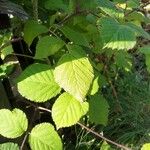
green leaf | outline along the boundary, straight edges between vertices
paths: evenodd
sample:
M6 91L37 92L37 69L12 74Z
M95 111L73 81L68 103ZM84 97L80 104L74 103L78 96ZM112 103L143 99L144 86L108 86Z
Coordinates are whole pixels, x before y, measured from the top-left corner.
M93 69L89 61L81 47L73 45L68 45L68 50L69 48L70 52L71 53L63 55L59 61L54 71L54 76L57 83L67 92L71 94L77 99L81 101L83 101L88 92L93 80L94 76Z
M101 146L100 150L113 150L109 144L105 141L104 141Z
M60 88L55 81L53 75L53 70L48 66L50 65L42 64L36 64L38 63L34 64L25 69L18 79L18 90L21 95L30 100L36 102L44 102L50 99L60 93Z
M0 112L0 134L5 137L10 138L16 138L20 136L27 130L28 122L28 121L24 112L18 109L14 109L11 111L7 109L1 109Z
M133 8L137 8L140 7L140 0L131 0L133 1L129 0L127 2L127 7Z
M105 98L98 94L95 95L90 97L89 104L89 117L90 121L95 123L97 124L101 124L106 125L108 120L109 106L106 100L105 99Z
M36 21L30 20L26 22L24 29L24 39L29 46L30 46L34 38L38 36L40 34L48 31L48 29L44 26L40 24L39 25Z
M0 77L6 76L10 74L13 70L15 64L19 63L17 62L13 61L15 62L11 61L9 62L8 62L2 65L0 65Z
M7 56L13 53L13 50L12 45L10 45L6 47L1 51L1 58L3 61L6 57Z
M150 148L150 143L146 143L142 146L141 150L149 150Z
M64 43L61 39L50 36L46 36L46 37L41 38L38 43L36 49L36 53L35 58L39 58L38 59L42 58L46 58L51 55L55 54L58 50L64 46Z
M113 3L108 0L100 0L99 3L99 5L100 9L110 16L113 17L119 18L123 18L124 16L124 15L123 11L115 6L114 3Z
M93 95L97 93L99 89L99 76L96 76L94 80L93 79L93 83L91 88L90 95Z
M49 123L42 123L37 125L32 129L32 130L29 136L29 144L32 150L62 150L62 143L60 138L58 134L55 130L53 126Z
M106 17L101 19L100 20L99 24L102 26L100 30L101 30L101 32L103 44L104 45L103 48L108 48L122 50L127 49L125 50L131 49L135 46L136 42L136 38L134 30L129 27L130 26L119 24L118 22L111 18Z
M118 67L123 68L128 71L131 70L132 64L131 57L127 51L118 51L115 55L115 59L116 61L115 62Z
M75 44L87 47L89 47L89 45L88 41L85 36L81 33L72 29L71 28L67 26L64 26L60 29L68 39Z
M134 24L130 23L128 23L128 25L131 29L132 27L132 29L136 34L136 36L141 36L145 38L150 40L150 34L148 32L144 31L145 30L140 27Z
M140 47L139 50L140 52L146 55L150 55L150 45L145 45L147 46Z
M63 10L67 10L67 5L62 1L64 0L49 0L51 1L47 0L45 3L45 7L46 9L55 10L59 10L59 9Z
M13 143L9 142L7 143L0 144L0 150L19 150L19 148L18 144Z
M59 97L54 104L52 108L52 117L57 127L57 129L63 127L68 127L77 123L81 117L87 113L88 109L88 103L86 102L80 102L71 95L68 93L63 93L63 94L59 96Z

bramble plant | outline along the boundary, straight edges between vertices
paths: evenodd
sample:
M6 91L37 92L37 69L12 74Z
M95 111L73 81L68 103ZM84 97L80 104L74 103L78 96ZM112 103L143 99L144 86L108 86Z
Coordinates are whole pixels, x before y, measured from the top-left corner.
M1 144L0 149L19 150L23 150L27 142L32 150L62 150L65 143L63 137L63 128L78 125L107 142L121 149L130 150L129 147L117 143L108 139L104 136L90 129L90 124L99 125L105 127L109 121L109 111L111 107L105 96L105 89L110 88L112 92L111 96L116 100L115 105L114 112L119 113L123 110L118 99L116 87L114 85L115 80L122 74L126 74L133 71L133 53L136 52L145 55L145 62L147 67L147 71L150 72L150 45L143 43L150 40L150 35L144 28L150 21L150 20L144 13L146 6L150 5L149 1L147 2L140 2L140 0L116 0L112 1L106 0L44 0L40 1L36 0L14 0L11 2L7 1L1 2L6 7L11 7L12 11L8 12L8 14L12 13L13 16L10 15L11 28L0 30L0 45L1 58L3 62L0 67L0 76L2 80L8 77L14 70L17 63L21 66L23 70L14 80L17 85L17 89L21 96L19 96L26 105L23 109L14 106L9 109L4 106L0 111L0 134L7 138L14 139L23 136L23 139L20 145L10 142ZM45 112L51 113L48 121L40 121L40 116ZM26 43L17 52L13 49L16 42L22 42ZM112 148L106 143L102 143L101 148L106 150ZM5 59L14 56L20 61L10 61L9 58L5 64ZM142 150L148 150L149 143L142 146ZM33 109L33 114L26 111L27 106ZM21 59L24 58L26 60L22 64ZM0 11L4 8L0 5ZM24 51L24 46L27 51ZM20 11L15 13L16 10Z

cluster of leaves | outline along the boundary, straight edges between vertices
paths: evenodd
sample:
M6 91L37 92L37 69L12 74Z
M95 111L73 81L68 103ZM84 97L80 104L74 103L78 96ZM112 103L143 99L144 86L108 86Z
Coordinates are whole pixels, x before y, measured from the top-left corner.
M140 46L138 42L139 36L150 41L150 35L142 28L141 23L147 24L148 18L140 12L134 11L132 10L140 8L141 3L137 0L132 1L116 0L113 2L106 0L45 0L39 2L39 13L34 10L35 18L39 15L39 20L33 20L32 16L29 20L23 22L19 21L25 25L20 29L24 40L29 48L34 40L38 38L34 59L34 63L27 67L16 80L19 93L29 101L39 103L50 102L50 101L54 102L50 111L57 130L64 127L69 127L78 123L81 118L86 115L91 123L99 124L106 126L108 121L109 107L110 107L107 101L102 94L102 89L110 84L112 86L111 78L116 77L120 69L127 71L131 71L132 61L129 50ZM53 123L40 123L31 130L29 136L29 144L32 150L44 149L59 150L63 148L61 139L55 129ZM25 132L28 132L28 120L24 112L16 108L11 111L7 109L0 109L0 134L8 138L16 138L20 136ZM149 60L149 46L141 47L139 51L146 55L146 64L149 72L150 65ZM6 76L12 63L0 66L1 76ZM24 7L30 15L33 11L29 10L35 5L28 1L23 1L19 3L25 3ZM12 147L17 150L18 146L12 143L8 143L6 144L2 144L1 147ZM5 49L11 47L7 47L2 50L2 56L6 55ZM12 21L15 25L16 18L12 18ZM6 42L2 37L2 44Z

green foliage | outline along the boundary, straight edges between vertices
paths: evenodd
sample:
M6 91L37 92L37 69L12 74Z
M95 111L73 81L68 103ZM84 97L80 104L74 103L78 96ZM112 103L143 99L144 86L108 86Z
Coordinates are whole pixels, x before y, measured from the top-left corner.
M0 8L11 10L10 6L16 6L13 2L18 4L16 10L8 12L13 15L10 19L12 28L8 29L0 30L0 54L2 59L0 66L0 77L5 78L1 81L9 80L11 88L8 84L8 89L12 89L10 95L12 111L5 109L0 109L0 134L5 137L10 138L17 138L25 133L24 141L22 143L22 148L12 143L8 143L0 145L0 149L23 149L29 136L28 142L32 150L62 150L64 145L64 149L72 149L101 149L105 150L116 149L115 146L109 145L105 142L100 142L89 135L90 129L86 132L79 128L76 124L81 125L81 122L88 127L92 127L100 133L109 138L117 142L125 144L133 148L138 147L149 142L147 125L149 125L149 90L150 54L150 48L149 44L150 36L147 25L150 19L143 13L146 13L144 5L141 1L137 0L113 0L46 0L40 1L20 0L15 0L11 3L4 3L0 2ZM16 87L12 82L12 78L16 77L15 73L19 74L16 81L18 91L20 95L17 94ZM21 15L31 16L28 20L21 20L16 17L25 18ZM14 62L17 58L19 65L14 68ZM77 143L71 141L76 134ZM25 111L30 119L29 124L26 115L22 112ZM23 11L23 7L27 11L28 15ZM141 62L135 57L140 56ZM23 111L16 109L21 107ZM30 112L33 107L34 113ZM71 131L66 133L65 129ZM54 130L55 125L58 131ZM16 67L19 71L15 71ZM20 70L19 66L23 67ZM10 55L17 55L12 57ZM36 125L39 121L41 123ZM6 5L4 8L1 6Z
M3 64L5 65L0 65L0 79L2 76L2 78L10 74L13 70L14 66L17 62L9 62L7 63Z
M142 150L146 150L150 149L150 143L147 143L143 145L141 149Z
M7 143L0 144L0 149L3 150L19 150L19 146L18 145L14 143L9 142Z
M67 93L63 93L56 101L53 106L52 109L52 117L57 127L57 129L62 127L66 127L76 124L82 116L86 114L88 110L88 103L86 102L80 102L71 95Z
M130 49L134 47L136 43L136 39L134 31L128 26L120 24L118 22L111 18L101 18L99 24L100 25L103 27L99 30L101 30L101 34L104 36L102 36L103 44L104 45L103 48L108 48L122 50L126 50Z
M91 85L94 76L93 71L93 69L87 57L81 47L73 45L68 45L67 48L68 46L69 53L62 56L57 65L54 71L54 75L57 83L67 92L68 92L74 96L77 99L81 101L83 101L85 98Z
M7 109L1 109L0 112L0 123L1 121L0 128L0 134L4 136L4 137L11 138L16 138L22 135L27 129L28 125L28 121L25 114L24 113L24 112L19 109L14 109L11 111Z
M58 50L64 46L64 43L61 39L53 37L54 36L49 37L51 36L47 36L42 38L41 38L38 43L37 46L36 51L35 58L39 59L42 58L46 58L51 55L54 55Z
M44 102L50 99L60 93L60 87L55 83L53 75L53 70L48 65L44 64L34 64L25 69L24 71L18 79L18 90L22 95L23 96L27 98L32 101L39 102Z
M42 123L37 125L32 129L32 130L29 137L29 143L32 150L36 150L40 149L45 150L62 150L62 145L61 140L58 134L55 130L53 126L51 124L47 123Z
M89 119L90 121L95 123L97 124L101 124L106 125L108 120L109 106L107 102L101 95L97 94L98 95L95 95L90 98L89 105Z
M37 23L36 21L30 20L31 21L27 21L24 28L24 39L29 46L30 46L35 37L36 37L42 33L46 32L49 30L44 26L42 25Z

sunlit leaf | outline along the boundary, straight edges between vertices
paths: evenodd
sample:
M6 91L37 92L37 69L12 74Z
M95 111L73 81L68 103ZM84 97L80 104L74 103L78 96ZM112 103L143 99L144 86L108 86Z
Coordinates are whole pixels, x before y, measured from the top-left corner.
M32 129L32 130L29 136L29 144L32 150L62 150L62 143L60 138L58 134L55 130L53 126L49 123L42 123L37 125Z
M92 83L92 81L94 77L93 73L93 69L88 59L84 53L81 47L77 46L70 45L68 48L70 50L69 54L66 54L62 56L57 65L54 71L54 74L56 82L67 92L71 94L77 99L81 101L83 101L89 90Z
M18 79L18 84L17 82L18 88L18 90L21 95L28 99L32 101L39 102L44 102L54 97L58 94L59 94L60 90L61 90L59 86L55 82L53 75L53 70L48 66L50 65L42 64L34 64L25 69Z
M19 146L18 145L14 143L9 142L7 143L0 144L0 150L19 150Z
M0 112L0 134L4 136L4 137L11 138L16 138L22 135L27 129L28 125L28 121L24 112L18 109L14 109L11 111L7 109L1 109Z
M59 96L59 97L54 104L52 108L52 117L57 127L57 128L66 127L76 124L82 116L86 114L88 110L88 103L86 102L80 102L71 95L68 93L63 93L63 94Z

